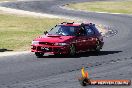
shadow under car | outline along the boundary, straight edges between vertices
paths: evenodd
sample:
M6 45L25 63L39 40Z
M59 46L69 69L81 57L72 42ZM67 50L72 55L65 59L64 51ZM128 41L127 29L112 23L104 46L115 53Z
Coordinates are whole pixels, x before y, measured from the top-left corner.
M93 52L92 51L90 52L79 53L74 56L64 55L54 55L44 56L40 58L78 58L83 57L96 56L101 56L105 55L114 54L122 52L123 51L107 51Z

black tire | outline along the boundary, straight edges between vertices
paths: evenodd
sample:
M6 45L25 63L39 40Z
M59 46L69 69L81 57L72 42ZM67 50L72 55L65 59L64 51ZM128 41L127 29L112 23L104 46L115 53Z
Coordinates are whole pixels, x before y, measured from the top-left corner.
M96 44L96 47L94 49L95 52L100 52L101 48L102 49L99 39Z
M35 55L39 58L43 57L44 53L36 52L35 51Z
M70 56L75 56L76 54L76 49L73 43L70 47L70 53L69 51Z

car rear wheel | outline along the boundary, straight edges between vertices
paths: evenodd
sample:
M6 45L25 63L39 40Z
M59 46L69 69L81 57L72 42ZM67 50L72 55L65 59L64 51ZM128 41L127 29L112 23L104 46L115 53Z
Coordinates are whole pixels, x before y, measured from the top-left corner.
M99 52L101 50L101 46L100 41L97 41L96 46L94 50L95 52Z
M72 44L70 47L70 56L75 56L76 52L76 49L74 45Z
M38 58L43 57L44 53L36 52L35 53L35 54Z

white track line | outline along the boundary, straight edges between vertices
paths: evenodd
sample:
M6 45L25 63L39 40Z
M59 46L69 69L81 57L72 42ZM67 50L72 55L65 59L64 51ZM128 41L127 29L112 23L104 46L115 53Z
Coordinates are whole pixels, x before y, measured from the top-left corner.
M0 57L9 56L19 55L24 54L30 53L30 51L23 51L19 52L0 52Z
M43 13L40 13L28 11L15 9L4 7L0 7L0 11L4 12L5 13L13 14L17 15L26 16L38 17L43 18L47 17L48 18L54 18L65 19L76 20L74 19L78 20L82 20L75 17L72 17L60 15L55 15Z

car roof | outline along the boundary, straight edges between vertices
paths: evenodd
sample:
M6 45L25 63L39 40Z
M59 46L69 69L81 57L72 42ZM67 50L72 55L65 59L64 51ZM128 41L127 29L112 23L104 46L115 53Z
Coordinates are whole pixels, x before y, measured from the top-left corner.
M83 23L73 23L75 22L70 23L66 22L62 22L62 23L58 25L67 26L75 26L88 25L94 25L91 23L87 23L89 22L85 23L87 22Z

